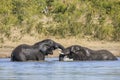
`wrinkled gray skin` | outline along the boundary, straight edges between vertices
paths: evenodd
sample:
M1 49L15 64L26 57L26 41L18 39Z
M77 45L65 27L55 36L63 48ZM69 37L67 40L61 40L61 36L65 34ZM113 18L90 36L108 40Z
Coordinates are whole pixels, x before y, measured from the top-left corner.
M12 51L11 57L11 61L30 61L28 60L37 61L44 60L45 58L45 54L39 51L40 50L36 47L25 44L22 44L18 46Z
M112 53L107 50L92 50L88 48L77 45L72 45L74 46L71 46L67 48L62 51L62 54L59 55L59 61L64 61L64 57L66 57L70 59L73 59L73 61L78 61L93 60L117 60L117 59Z
M62 51L64 48L64 47L58 43L57 43L50 39L45 39L45 40L38 42L33 45L22 44L18 46L12 51L11 56L11 61L27 61L31 60L34 61L38 61L45 60L45 55L51 54L52 55L53 54L53 50L60 48Z

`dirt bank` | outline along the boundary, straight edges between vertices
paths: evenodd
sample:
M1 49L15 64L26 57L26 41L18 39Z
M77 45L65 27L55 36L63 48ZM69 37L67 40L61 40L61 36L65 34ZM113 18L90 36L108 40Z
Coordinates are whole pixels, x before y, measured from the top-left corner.
M56 39L52 38L53 40L60 43L66 47L73 45L79 45L87 47L95 50L100 49L106 49L113 53L115 56L120 56L120 42L115 42L111 41L113 42L105 41L95 41L83 39L70 38L64 39ZM0 45L0 58L6 58L10 57L12 51L17 45L26 43L27 44L33 44L38 41L41 41L42 39L37 40L39 39L30 39L28 40L21 41L19 42L13 42L15 43L7 41L6 43ZM54 55L47 56L50 57L58 57L58 55L59 55L57 51L54 51Z

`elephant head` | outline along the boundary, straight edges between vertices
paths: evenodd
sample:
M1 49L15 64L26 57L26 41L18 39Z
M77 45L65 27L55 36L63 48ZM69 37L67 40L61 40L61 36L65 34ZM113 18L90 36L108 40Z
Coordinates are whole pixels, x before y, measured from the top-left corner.
M59 56L59 61L64 61L66 57L70 59L71 60L84 60L88 57L86 56L90 53L88 51L84 49L85 48L78 45L74 45L72 46L71 46L63 50Z
M35 43L34 46L37 46L40 52L44 53L45 55L52 54L53 54L53 50L58 49L64 50L64 47L60 44L50 39L45 39L45 40Z

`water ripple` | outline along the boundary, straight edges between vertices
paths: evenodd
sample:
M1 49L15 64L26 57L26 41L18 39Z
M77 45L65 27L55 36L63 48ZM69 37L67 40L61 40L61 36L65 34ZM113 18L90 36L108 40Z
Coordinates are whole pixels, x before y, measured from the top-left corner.
M10 59L0 59L0 80L33 80L66 80L99 80L119 80L120 78L120 60L116 61L89 61L71 62L59 62L57 58L49 58L48 60L47 58L45 62L10 62Z

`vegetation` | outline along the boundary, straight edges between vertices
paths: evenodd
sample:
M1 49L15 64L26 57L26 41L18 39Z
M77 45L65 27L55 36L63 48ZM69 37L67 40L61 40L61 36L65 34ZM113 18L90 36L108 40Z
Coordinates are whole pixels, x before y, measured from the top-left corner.
M20 40L23 36L23 34L27 34L32 36L37 35L38 38L41 35L46 36L53 36L62 38L74 36L76 37L83 38L86 36L90 36L90 38L94 39L105 40L109 40L120 41L120 0L1 0L0 3L0 42L4 42L5 37L6 38L12 41L16 41ZM17 33L20 35L15 35ZM18 32L13 32L16 31Z

